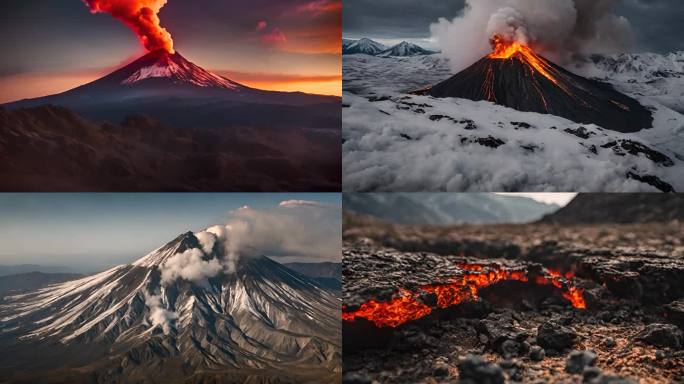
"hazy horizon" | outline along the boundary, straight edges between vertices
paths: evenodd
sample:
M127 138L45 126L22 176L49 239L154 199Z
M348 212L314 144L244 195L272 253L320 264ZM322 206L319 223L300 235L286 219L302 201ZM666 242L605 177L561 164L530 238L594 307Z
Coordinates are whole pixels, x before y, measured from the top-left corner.
M135 194L99 193L67 194L61 193L45 194L21 193L0 195L0 214L4 219L0 224L0 241L4 245L0 255L0 265L11 266L31 264L49 267L67 267L70 272L95 272L112 266L131 262L188 231L197 231L213 225L226 223L230 218L230 213L247 205L257 212L269 212L284 201L310 201L334 207L341 212L341 195L333 193L227 193L223 194L201 193L193 194L165 193ZM281 257L282 261L312 261L310 257L295 257ZM336 217L321 215L327 224L335 225Z

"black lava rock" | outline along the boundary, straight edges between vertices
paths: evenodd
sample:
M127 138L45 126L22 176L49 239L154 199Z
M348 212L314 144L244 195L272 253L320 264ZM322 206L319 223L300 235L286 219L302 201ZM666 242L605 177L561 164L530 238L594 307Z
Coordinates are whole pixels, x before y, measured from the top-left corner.
M545 357L546 355L545 351L542 347L538 346L532 346L530 350L529 356L532 361L542 361Z
M467 355L458 365L460 382L464 384L503 384L505 381L504 371L499 365L487 362L479 356L473 355Z
M683 329L684 329L684 299L680 300L674 301L664 306L666 313L666 315L669 321Z
M611 349L618 345L617 344L615 340L611 337L605 337L607 338L603 339L602 343L605 347Z
M583 383L589 383L596 379L600 377L603 373L601 369L597 367L588 367L584 369L583 374Z
M443 362L436 362L433 366L433 375L436 377L443 377L447 376L449 372L449 365Z
M565 371L572 374L579 374L583 372L586 367L591 367L595 366L597 360L597 356L595 352L591 351L572 351L566 361Z
M367 377L357 373L348 373L343 376L342 383L345 384L371 384L372 380Z
M538 327L537 334L537 343L542 347L546 349L552 349L557 351L561 351L569 349L573 347L577 340L577 334L571 329L552 321L548 321Z
M669 347L677 349L682 348L684 336L682 330L676 326L671 324L663 324L655 323L646 326L637 336L636 339L658 347Z

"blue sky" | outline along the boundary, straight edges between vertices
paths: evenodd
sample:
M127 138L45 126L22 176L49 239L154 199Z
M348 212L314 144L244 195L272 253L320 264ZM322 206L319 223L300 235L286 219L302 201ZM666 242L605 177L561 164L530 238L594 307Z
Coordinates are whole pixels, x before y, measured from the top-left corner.
M181 233L188 231L196 231L212 225L226 222L230 211L246 205L256 209L271 208L286 200L308 200L341 206L341 194L268 194L264 193L188 194L161 193L157 194L65 194L51 193L47 194L0 194L0 264L11 265L24 263L57 266L66 266L84 272L99 270L109 266L126 263L141 257L149 251L171 240Z

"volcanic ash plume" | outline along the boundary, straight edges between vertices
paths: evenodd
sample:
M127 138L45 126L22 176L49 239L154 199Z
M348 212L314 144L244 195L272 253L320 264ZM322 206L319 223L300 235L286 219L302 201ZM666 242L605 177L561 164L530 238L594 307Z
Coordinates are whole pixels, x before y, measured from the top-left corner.
M232 274L236 272L238 262L241 257L256 257L264 255L275 258L300 257L313 260L338 260L341 247L341 213L338 207L309 201L297 200L288 200L280 203L277 207L257 209L246 206L231 212L229 221L225 224L213 226L194 234L198 242L198 246L173 255L161 267L161 280L163 285L169 285L180 279L203 285L207 284L208 280L222 272Z
M460 71L491 51L490 42L496 35L510 42L533 46L533 49L558 62L568 62L574 54L611 53L627 50L633 41L633 36L629 22L624 18L616 15L615 10L620 0L548 0L540 1L518 0L466 0L466 6L462 13L451 21L441 19L431 26L432 35L438 42L444 54L450 58L454 70Z
M173 42L172 38L169 32L160 26L160 21L158 14L161 8L166 4L167 0L83 0L93 13L108 13L123 22L133 30L147 50L152 51L163 49L170 53L174 53Z

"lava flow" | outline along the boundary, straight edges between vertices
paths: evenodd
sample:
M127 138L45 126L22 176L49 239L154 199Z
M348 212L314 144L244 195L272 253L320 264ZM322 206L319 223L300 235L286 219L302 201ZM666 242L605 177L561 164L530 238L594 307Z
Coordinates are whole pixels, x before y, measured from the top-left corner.
M522 60L522 61L528 64L553 83L560 86L559 81L554 78L550 72L552 69L548 63L534 52L529 46L516 42L509 42L497 35L490 40L494 51L488 55L489 58L496 59L510 59L519 54Z
M426 316L432 312L433 308L421 301L420 296L426 294L435 294L437 307L442 309L459 304L465 301L478 299L478 290L504 281L534 282L539 285L552 285L560 290L563 297L570 301L575 308L582 309L587 308L581 290L574 287L570 279L574 277L571 273L562 274L554 270L545 270L544 274L531 277L526 270L507 270L498 266L487 266L476 264L465 264L459 266L465 273L444 284L426 285L418 287L417 291L413 292L401 288L397 297L387 302L380 302L373 300L364 303L357 309L349 312L343 311L342 318L346 321L353 321L360 317L372 322L378 327L396 327L403 324Z

